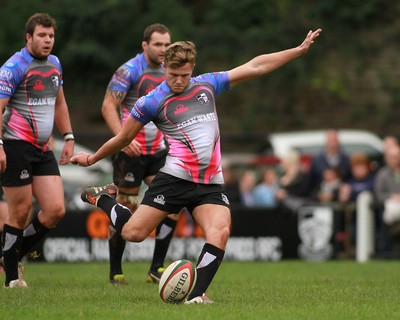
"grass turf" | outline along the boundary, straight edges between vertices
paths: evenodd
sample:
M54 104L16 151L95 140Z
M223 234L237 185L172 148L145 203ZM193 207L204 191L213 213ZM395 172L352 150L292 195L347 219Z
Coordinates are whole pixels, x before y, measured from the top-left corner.
M222 265L207 293L216 303L212 305L171 305L163 303L158 294L158 286L146 283L144 279L149 263L124 263L124 270L129 282L128 286L112 286L107 283L108 263L26 263L25 274L29 289L0 289L0 318L5 320L14 319L190 319L325 319L400 319L400 261L374 261L362 264L351 261L332 261L320 263L312 263L303 261L261 262L237 262L225 261Z

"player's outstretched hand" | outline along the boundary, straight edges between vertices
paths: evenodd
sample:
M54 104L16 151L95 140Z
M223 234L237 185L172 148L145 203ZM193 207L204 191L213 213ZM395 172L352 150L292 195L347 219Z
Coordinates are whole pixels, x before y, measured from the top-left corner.
M322 31L322 29L318 28L318 29L314 31L310 30L307 35L305 39L301 45L299 46L302 52L302 54L306 54L311 44L313 44L315 39L319 36Z
M89 160L89 158L90 154L85 152L81 151L72 156L70 160L70 163L81 166L86 167L90 165Z

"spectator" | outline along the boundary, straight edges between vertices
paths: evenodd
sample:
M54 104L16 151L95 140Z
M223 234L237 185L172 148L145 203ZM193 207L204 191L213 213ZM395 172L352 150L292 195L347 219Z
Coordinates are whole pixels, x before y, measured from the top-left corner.
M266 168L262 173L262 177L261 182L254 187L253 191L253 195L254 205L257 206L275 207L277 203L276 198L276 193L279 187L278 182L278 177L276 171L272 168Z
M394 136L388 135L390 136L386 136L383 141L384 143L384 157L386 158L388 151L392 149L393 147L397 147L399 146L397 138Z
M283 203L290 208L296 209L308 198L309 192L309 178L307 172L304 171L301 164L300 154L296 151L292 150L282 159L281 166L283 170L283 174L279 180L279 185L280 187L276 194L277 200Z
M400 146L393 146L386 151L385 159L386 165L380 169L377 173L374 185L375 194L381 213L378 217L379 226L381 226L379 235L383 238L383 249L388 250L393 249L399 242L399 237L400 233L399 229L400 221Z
M317 201L324 203L331 203L339 201L339 192L342 181L339 173L336 168L326 168L323 172L322 180L319 188L317 192Z
M354 248L356 236L356 208L355 203L359 194L365 191L369 191L373 194L374 182L374 173L371 171L370 162L367 156L362 153L354 153L350 158L352 177L348 182L341 185L339 195L339 200L343 206L343 222L342 227L344 236L343 241L345 253L348 257L354 255Z
M365 154L361 153L354 153L350 158L351 170L352 178L349 179L348 182L342 184L339 196L339 200L344 203L355 202L359 194L364 191L369 191L373 192L374 180L374 175L370 169L370 163L368 158Z
M318 188L320 188L323 178L324 172L327 168L331 168L336 169L340 176L342 180L346 182L351 176L349 157L340 149L340 144L337 130L329 129L326 134L326 143L325 150L323 151L313 159L310 169L310 182L311 186L312 194L316 194Z
M256 184L256 178L255 173L251 170L248 169L243 172L239 180L239 185L241 204L248 207L254 206L253 190Z
M236 173L230 165L224 165L222 171L223 169L223 173L225 189L226 194L230 201L231 205L234 205L241 204L241 197L240 192L239 181L236 175Z

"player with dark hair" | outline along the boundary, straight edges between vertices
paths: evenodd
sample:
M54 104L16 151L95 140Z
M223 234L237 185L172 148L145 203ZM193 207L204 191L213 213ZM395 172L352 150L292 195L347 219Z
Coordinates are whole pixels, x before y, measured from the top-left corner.
M54 46L56 26L55 20L47 14L37 13L30 17L26 24L25 31L26 47L12 56L0 69L0 102L1 114L2 136L0 140L0 153L1 181L6 198L9 212L4 225L2 243L5 273L5 287L27 287L26 282L18 272L18 265L24 255L54 227L65 214L64 195L63 186L56 158L49 147L49 141L55 124L64 136L65 144L61 155L60 164L67 164L73 154L74 146L74 136L72 132L68 108L63 91L62 70L60 62L56 56L50 54ZM32 221L27 221L32 205L33 195L41 209Z
M120 205L115 201L119 188L111 184L101 187L86 188L82 194L82 200L103 209L116 229L126 240L136 242L143 241L159 222L172 212L176 212L186 206L204 232L206 242L197 260L197 282L185 303L213 303L205 294L223 259L230 232L231 217L228 199L224 192L220 146L220 134L215 99L221 92L226 91L240 83L268 73L307 53L310 46L319 35L322 29L309 32L301 45L287 50L258 56L248 62L229 71L209 73L192 78L196 57L196 50L193 42L179 41L169 46L165 54L164 63L166 71L166 79L153 91L137 101L120 133L106 142L95 154L78 153L71 158L71 162L83 166L88 166L126 146L149 121L153 121L164 134L170 146L165 165L156 176L145 194L142 202L133 216L127 208Z
M170 45L170 33L167 27L159 23L155 23L145 28L142 43L143 52L138 54L118 68L114 74L108 86L102 106L102 114L111 131L116 135L120 132L123 125L129 117L130 112L135 103L141 96L145 95L161 83L165 78L165 71L162 65L166 48ZM139 189L143 182L149 185L158 171L164 165L167 152L164 136L152 122L145 125L131 143L112 157L113 163L113 182L119 187L118 202L127 207L133 212L137 209ZM177 215L172 215L163 220L156 230L156 237L152 263L146 277L148 282L158 283L164 269L163 264L177 221ZM126 243L110 224L109 235L110 268L109 281L113 284L126 284L126 279L122 270L122 258Z

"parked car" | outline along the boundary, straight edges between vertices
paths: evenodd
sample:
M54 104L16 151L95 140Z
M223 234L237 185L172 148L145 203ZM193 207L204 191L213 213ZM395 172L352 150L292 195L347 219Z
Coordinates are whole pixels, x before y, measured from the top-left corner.
M273 133L268 136L271 150L265 150L279 157L281 157L288 153L290 149L298 150L301 154L305 154L313 156L323 150L326 140L326 130L314 130L310 131L297 131L291 132ZM372 157L375 157L383 153L383 140L373 133L368 131L360 130L340 129L338 132L339 139L342 148L346 153L351 154L355 152L362 152Z
M80 198L81 191L84 187L94 185L103 185L112 182L112 165L110 159L103 159L89 167L82 167L70 164L66 165L60 165L59 167L64 186L65 202L67 209L74 210L87 208L87 204L83 203ZM64 145L64 141L55 137L54 142L54 152L58 161L61 155L62 149ZM86 151L84 152L94 153L94 151L75 142L75 152Z
M307 167L308 164L315 155L323 150L326 139L326 130L310 130L308 131L297 131L272 133L266 136L263 145L252 153L227 153L222 156L225 162L237 165L251 165L255 166L262 165L273 165L279 163L281 158L285 156L289 150L294 149L300 152L304 166ZM378 136L371 132L363 130L338 129L339 139L343 150L350 155L355 152L363 152L372 160L374 168L380 166L383 161L383 140Z

